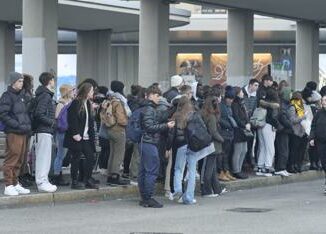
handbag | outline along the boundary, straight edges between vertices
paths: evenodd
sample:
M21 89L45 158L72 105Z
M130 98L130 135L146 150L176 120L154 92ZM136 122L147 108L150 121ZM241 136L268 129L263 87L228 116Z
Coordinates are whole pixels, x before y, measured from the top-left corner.
M254 134L252 133L253 132L246 129L241 129L243 134L247 140L249 140L253 138L254 138Z
M255 109L251 118L250 117L250 122L253 127L258 128L263 128L266 124L266 120L267 110L263 108L259 107Z

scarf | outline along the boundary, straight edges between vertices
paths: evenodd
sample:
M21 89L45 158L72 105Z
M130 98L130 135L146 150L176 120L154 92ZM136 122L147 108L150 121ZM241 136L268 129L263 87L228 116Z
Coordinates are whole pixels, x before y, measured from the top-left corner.
M120 93L114 92L116 93L110 93L110 95L118 99L122 102L123 105L125 110L128 117L128 118L130 117L132 113L130 108L129 107L127 102L128 102L126 98L122 95Z
M303 117L305 114L304 105L302 100L294 99L293 99L290 101L291 103L295 108L296 112L298 116L299 117Z

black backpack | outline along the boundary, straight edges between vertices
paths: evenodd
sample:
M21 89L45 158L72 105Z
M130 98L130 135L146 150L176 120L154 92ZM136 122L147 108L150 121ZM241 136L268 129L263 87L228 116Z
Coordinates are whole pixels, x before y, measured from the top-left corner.
M194 152L197 152L203 149L208 146L212 143L212 137L208 132L206 125L203 120L200 114L196 112L190 116L190 117L187 122L187 126L185 130L185 135L187 140L188 146L189 149Z

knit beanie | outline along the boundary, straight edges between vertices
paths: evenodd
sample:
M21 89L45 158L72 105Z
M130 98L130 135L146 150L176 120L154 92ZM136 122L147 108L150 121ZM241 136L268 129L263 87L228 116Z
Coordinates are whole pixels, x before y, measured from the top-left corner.
M18 80L20 79L24 79L23 78L22 74L15 72L11 72L9 75L10 84L12 85L13 84Z
M122 82L115 80L111 82L111 89L113 92L117 92L118 93L123 94L124 84Z
M225 94L224 96L225 98L234 99L236 95L235 89L231 86L226 86L225 89Z
M178 75L175 75L171 77L171 87L176 87L180 86L183 82L183 78L182 77Z

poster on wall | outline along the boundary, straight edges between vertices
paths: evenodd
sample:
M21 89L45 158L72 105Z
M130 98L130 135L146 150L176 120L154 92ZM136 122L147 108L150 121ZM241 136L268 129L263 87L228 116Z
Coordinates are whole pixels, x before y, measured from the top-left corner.
M190 80L195 79L196 81L200 81L202 79L203 75L203 55L200 53L193 53L189 54L189 53L186 54L182 53L178 53L176 59L176 74L180 75L186 79Z
M326 54L320 54L319 57L319 88L320 88L326 85Z
M226 84L227 76L227 54L225 53L218 53L214 54L211 54L211 77L210 84L219 84L224 85ZM272 55L269 53L255 53L253 59L253 78L260 80L264 74L268 73L268 67L272 62Z
M280 51L281 56L279 61L273 61L272 65L271 70L272 75L275 81L279 82L283 80L287 81L287 82L291 83L291 80L293 72L293 66L291 52L291 48L282 48Z

